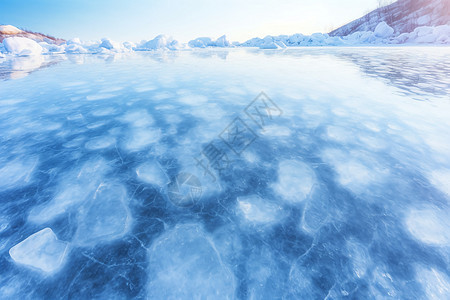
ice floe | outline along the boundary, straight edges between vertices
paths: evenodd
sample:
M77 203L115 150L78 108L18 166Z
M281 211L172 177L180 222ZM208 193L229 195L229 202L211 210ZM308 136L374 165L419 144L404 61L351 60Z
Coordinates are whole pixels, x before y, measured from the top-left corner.
M30 236L10 249L9 253L11 257L16 263L50 274L54 273L60 269L64 263L65 258L68 251L68 243L59 240L51 228L46 228Z

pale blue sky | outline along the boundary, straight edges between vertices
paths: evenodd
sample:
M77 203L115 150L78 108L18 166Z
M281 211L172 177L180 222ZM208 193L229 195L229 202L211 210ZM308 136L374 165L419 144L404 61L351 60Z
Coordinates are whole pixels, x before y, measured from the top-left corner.
M63 38L79 37L85 40L107 37L120 41L133 41L148 40L161 33L170 35L182 42L201 36L217 37L224 34L232 41L241 41L258 36L300 33L328 32L333 28L352 20L377 7L377 0L237 0L129 0L125 1L107 0L0 0L0 23L13 25Z

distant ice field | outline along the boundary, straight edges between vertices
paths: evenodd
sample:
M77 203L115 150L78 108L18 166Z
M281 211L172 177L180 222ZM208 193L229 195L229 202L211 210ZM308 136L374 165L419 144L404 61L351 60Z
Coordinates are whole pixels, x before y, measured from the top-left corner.
M0 299L388 299L450 299L450 84L450 47L427 47L343 48L290 48L282 51L251 49L202 49L176 52L126 53L114 55L47 55L39 57L14 57L0 64Z

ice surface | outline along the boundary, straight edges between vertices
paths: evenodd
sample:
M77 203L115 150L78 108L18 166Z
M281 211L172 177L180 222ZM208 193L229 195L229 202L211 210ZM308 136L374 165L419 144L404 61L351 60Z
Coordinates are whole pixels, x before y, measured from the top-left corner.
M14 57L9 54L0 63L0 138L0 254L0 299L131 299L160 298L302 299L426 299L434 297L444 299L449 275L449 200L448 181L450 168L448 47L378 47L294 48L290 46L344 42L325 35L271 37L288 45L283 51L233 48L211 48L172 52L163 49L122 54L105 48L101 54L78 54ZM70 243L60 266L49 272L21 265L6 252L31 234L48 227L53 230L58 245ZM283 116L268 118L262 129L243 111L262 90L283 110ZM234 141L222 133L237 116L258 136L239 156L232 149ZM90 53L97 53L100 42L72 41L68 45L80 45ZM215 165L213 161L225 152L229 161L224 165ZM360 36L376 43L379 39L371 31ZM436 30L417 30L425 38ZM23 77L12 81L17 71ZM34 58L39 69L32 68Z
M235 278L228 266L224 264L210 237L199 224L180 224L165 232L153 242L149 250L149 282L147 288L149 298L162 299L183 299L187 298L200 299L229 299L234 298L236 286Z
M55 273L63 265L68 249L68 243L59 240L51 228L46 228L30 236L10 249L9 253L11 257L16 263L42 271L48 274Z
M450 277L444 273L433 268L429 269L422 267L417 268L417 272L416 279L421 283L427 299L437 300L444 299L448 299L450 295Z
M300 203L307 199L316 180L314 172L308 165L301 161L295 160L284 160L279 163L278 172L278 181L272 187L275 192L282 196L285 201L292 204Z

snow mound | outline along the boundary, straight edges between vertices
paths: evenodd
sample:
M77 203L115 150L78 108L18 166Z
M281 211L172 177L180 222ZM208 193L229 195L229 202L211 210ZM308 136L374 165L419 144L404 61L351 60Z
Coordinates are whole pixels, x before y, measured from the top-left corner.
M236 282L233 274L223 261L211 237L203 229L200 225L194 224L180 224L171 230L165 232L157 239L153 243L149 251L149 271L148 298L155 299L233 299L235 294Z
M123 47L124 46L119 43L107 38L103 38L100 43L99 48L104 48L110 50L121 50Z
M43 49L38 43L31 39L23 37L8 37L3 40L3 44L8 53L21 56L38 55L42 53Z
M215 41L208 37L200 37L195 39L188 42L189 47L194 48L218 47L229 47L232 45L231 44L227 39L225 35L224 35L220 37Z
M376 27L374 31L375 36L381 38L388 38L392 36L394 32L394 29L391 27L385 22L380 22Z
M23 32L23 31L19 29L14 26L10 25L0 25L0 34L18 34Z
M10 256L16 263L40 270L48 274L56 272L63 264L68 248L68 243L63 241L58 240L52 229L46 228L30 236L23 241L11 248L9 251Z
M179 42L166 35L159 35L153 39L149 41L144 41L135 49L138 50L154 50L163 49L176 50L181 48L181 46Z

